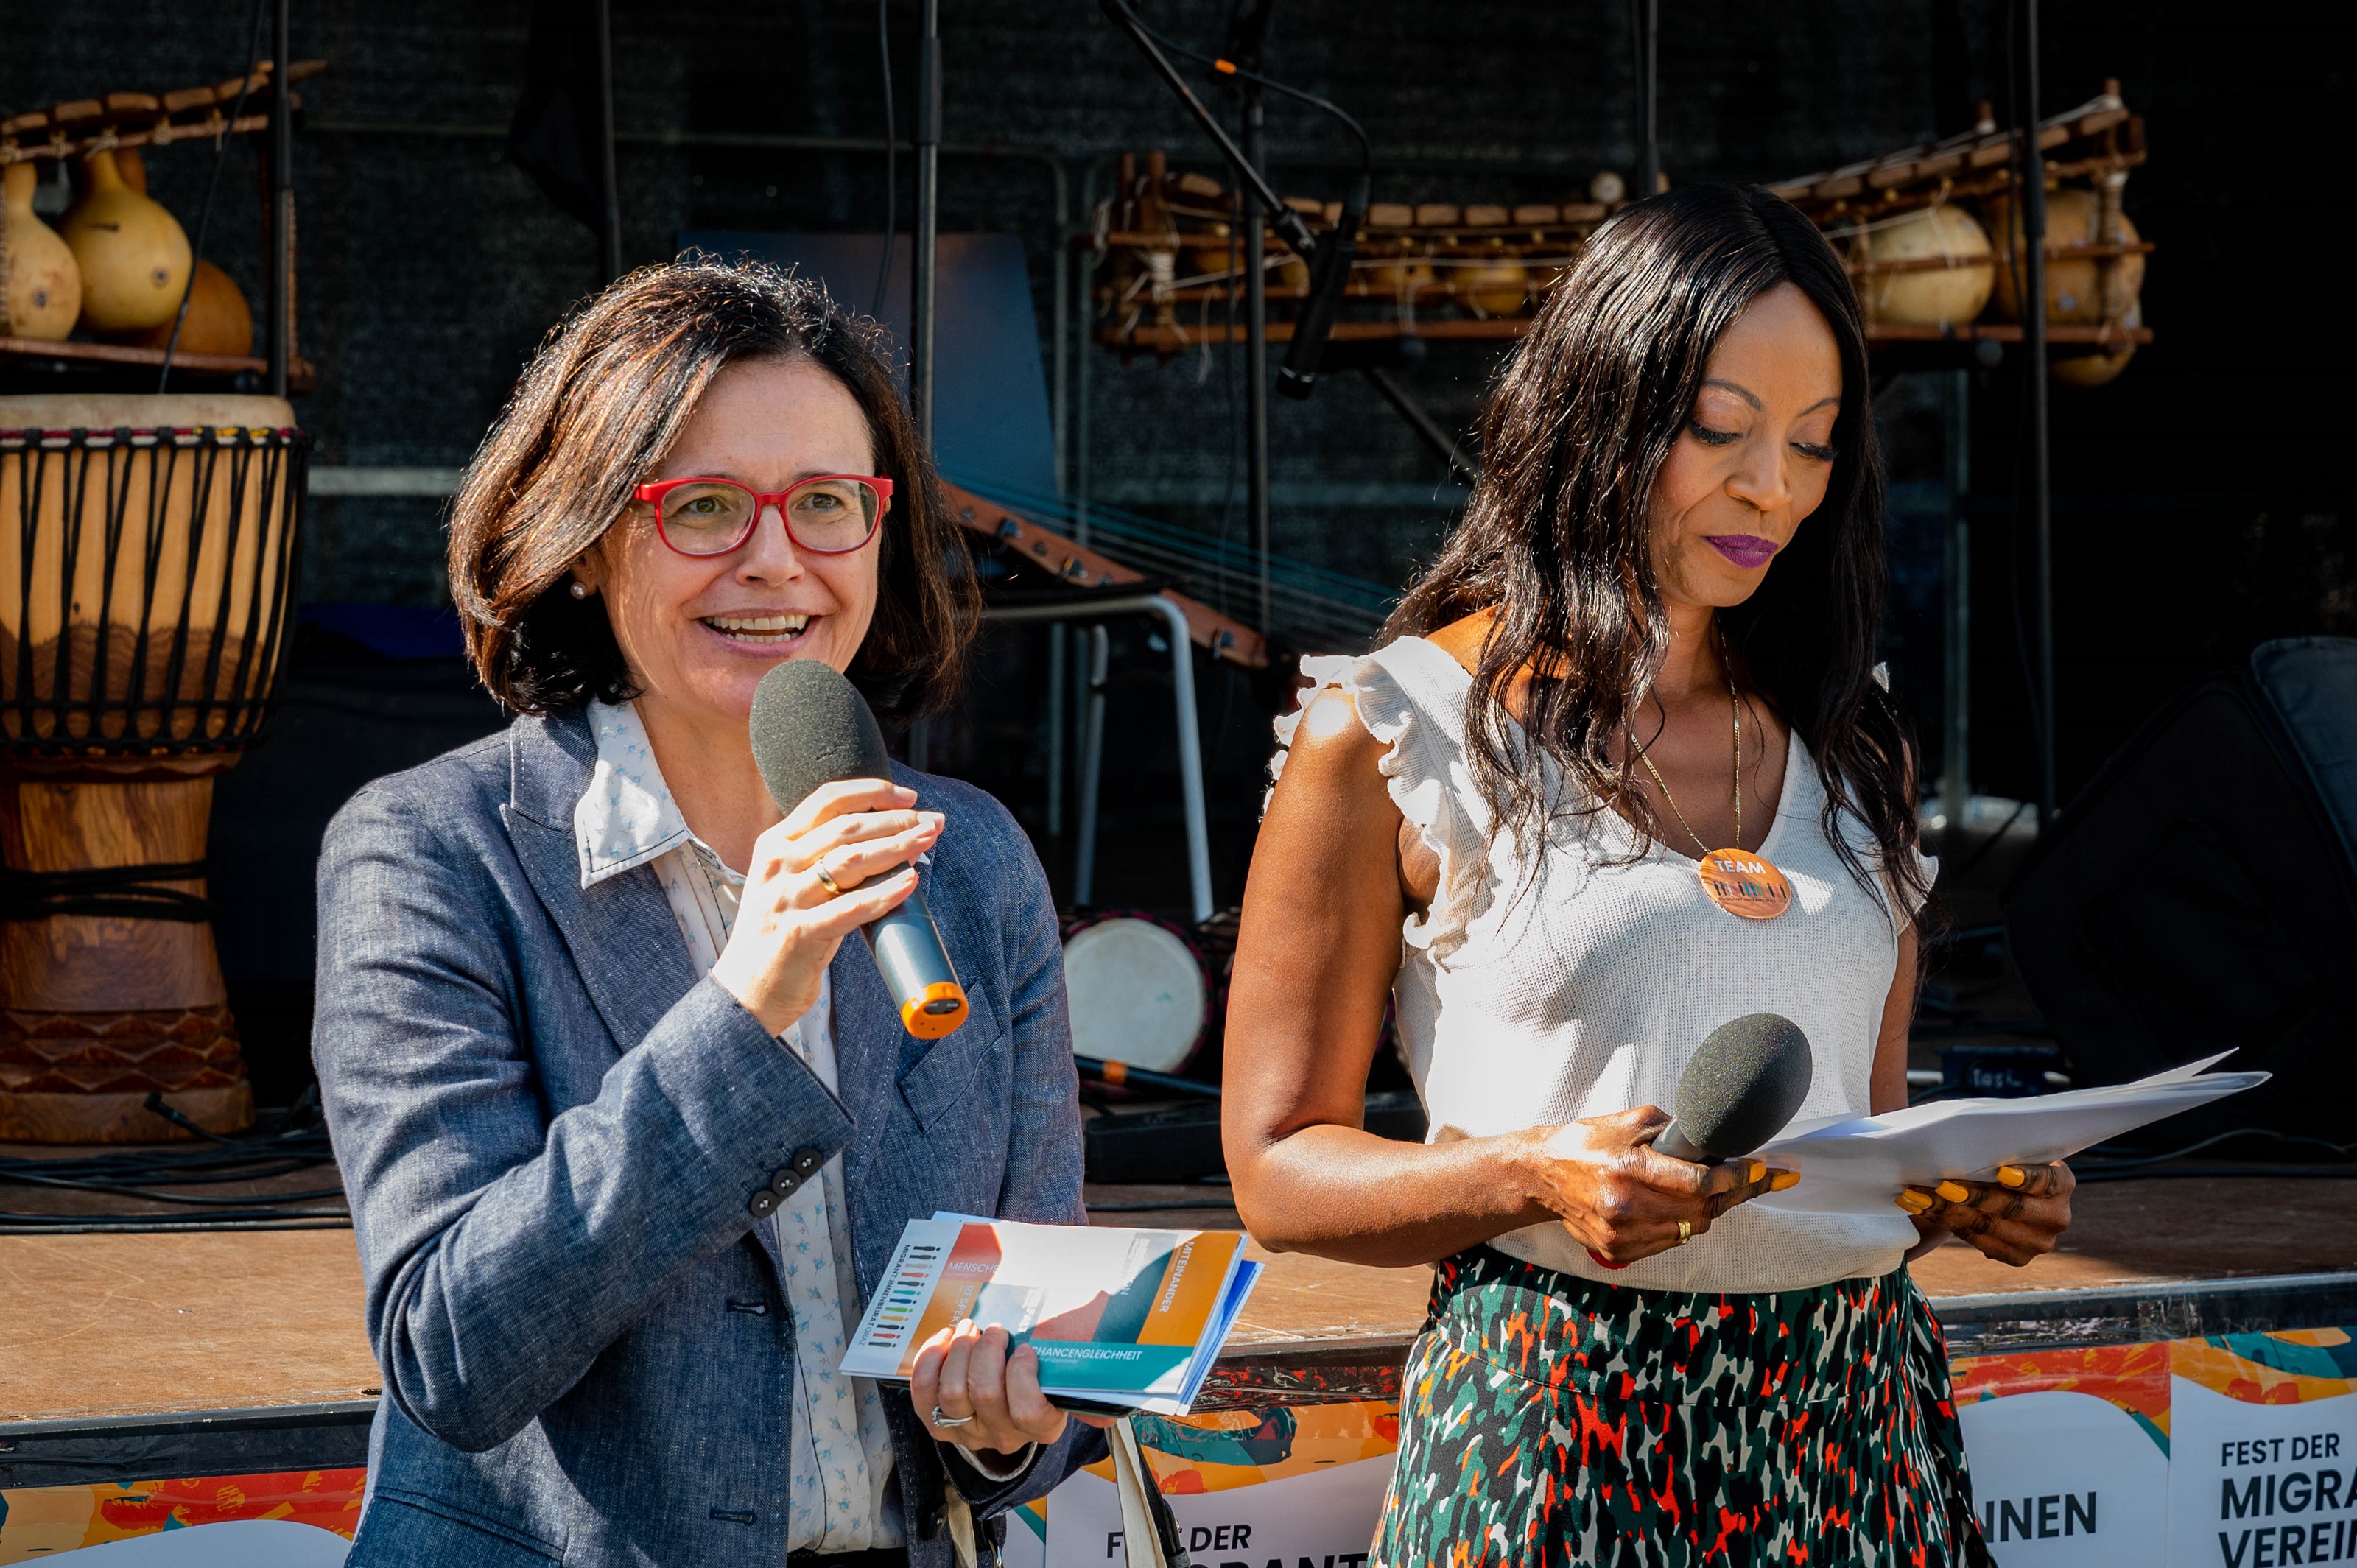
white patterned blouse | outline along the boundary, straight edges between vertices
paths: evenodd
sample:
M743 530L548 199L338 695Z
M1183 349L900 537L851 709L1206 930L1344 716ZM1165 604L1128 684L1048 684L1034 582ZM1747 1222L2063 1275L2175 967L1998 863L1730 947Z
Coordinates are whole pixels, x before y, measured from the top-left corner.
M899 1510L884 1506L894 1460L884 1410L873 1380L845 1377L836 1369L859 1313L839 1155L770 1217L781 1266L781 1288L794 1317L796 1412L791 1424L790 1550L835 1553L901 1545ZM660 771L635 706L589 703L598 750L591 784L576 808L575 826L583 887L647 864L659 878L697 971L708 973L728 942L745 879L689 830ZM815 1005L780 1036L831 1091L840 1090L830 993L824 979ZM1021 1472L976 1462L979 1472L1003 1479Z

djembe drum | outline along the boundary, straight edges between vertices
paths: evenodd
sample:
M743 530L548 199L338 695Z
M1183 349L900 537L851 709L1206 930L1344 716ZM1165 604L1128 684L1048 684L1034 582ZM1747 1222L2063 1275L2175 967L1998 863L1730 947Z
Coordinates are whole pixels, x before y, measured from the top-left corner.
M307 443L285 401L259 396L0 396L0 1140L133 1143L186 1135L182 1128L144 1107L151 1094L206 1132L233 1132L252 1124L253 1101L210 926L204 864L212 782L256 737L268 709L289 618Z

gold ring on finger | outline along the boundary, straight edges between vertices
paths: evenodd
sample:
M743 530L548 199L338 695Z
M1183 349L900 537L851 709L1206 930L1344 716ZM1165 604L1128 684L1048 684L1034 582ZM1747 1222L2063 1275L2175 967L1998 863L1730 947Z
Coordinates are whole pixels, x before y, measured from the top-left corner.
M1678 1237L1676 1245L1683 1246L1692 1240L1694 1230L1691 1221L1681 1218L1677 1222Z
M836 882L831 874L823 856L813 864L816 874L823 886L832 897L842 897L845 891Z

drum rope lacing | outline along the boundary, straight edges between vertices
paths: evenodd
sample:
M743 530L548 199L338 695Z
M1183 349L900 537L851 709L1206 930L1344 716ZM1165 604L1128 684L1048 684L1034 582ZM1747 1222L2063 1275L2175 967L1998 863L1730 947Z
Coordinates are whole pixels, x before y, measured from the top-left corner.
M41 601L62 623L56 653L38 653L30 639L16 639L1 712L0 755L47 757L195 756L236 751L253 742L271 710L299 565L296 553L309 438L297 428L203 426L164 429L0 429L0 463L18 475L16 626L33 624L38 521L46 507L58 507L66 520L58 602ZM159 497L184 486L196 502L185 561L221 560L200 597L194 579L162 582ZM84 554L98 558L102 584L130 575L139 613L118 620L113 592L100 595L92 619L70 600ZM146 507L135 507L130 461L152 464ZM249 522L240 499L257 495L276 500ZM214 499L223 483L231 499L224 510Z
M158 884L203 880L209 872L206 861L185 863L160 863L43 872L0 866L0 923L38 920L59 916L145 919L190 924L209 922L213 915L207 897Z

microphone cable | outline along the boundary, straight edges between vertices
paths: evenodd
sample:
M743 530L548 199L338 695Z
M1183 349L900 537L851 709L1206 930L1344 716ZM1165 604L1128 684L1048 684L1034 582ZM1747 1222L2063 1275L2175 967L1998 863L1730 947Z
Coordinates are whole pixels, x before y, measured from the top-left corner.
M869 316L881 320L891 265L897 215L897 124L888 28L889 0L877 0L884 123L885 190L883 239Z
M1179 45L1149 28L1125 0L1100 0L1103 10L1133 33L1158 70L1211 135L1243 183L1260 199L1279 236L1312 269L1308 293L1277 379L1279 390L1296 400L1309 396L1339 303L1347 285L1358 230L1371 203L1372 164L1372 142L1357 119L1335 102L1229 60ZM1164 58L1164 50L1187 59L1230 81L1243 81L1317 108L1344 126L1360 145L1360 171L1335 224L1323 242L1311 233L1298 213L1284 204Z
M2083 1154L2104 1156L2071 1165L2079 1183L2135 1179L2247 1176L2276 1176L2304 1178L2357 1176L2357 1143L2339 1144L2309 1135L2287 1133L2263 1127L2243 1127L2220 1132L2178 1148L2156 1154L2138 1154L2115 1143L2094 1145ZM2248 1137L2277 1144L2318 1149L2348 1164L2209 1165L2178 1166L2174 1164L2220 1144Z
M1342 125L1357 142L1361 156L1360 177L1372 180L1372 160L1371 139L1359 121L1335 102L1215 55L1200 52L1165 38L1146 25L1127 5L1121 5L1141 30L1161 48L1195 62L1223 77L1254 85L1318 109Z
M0 1185L168 1206L160 1211L30 1212L0 1209L0 1234L177 1231L223 1230L350 1228L351 1221L342 1186L236 1197L174 1190L262 1182L335 1164L315 1083L285 1111L264 1113L264 1125L249 1134L228 1136L209 1133L152 1092L145 1107L199 1140L199 1144L124 1149L86 1156L36 1158L0 1155Z

